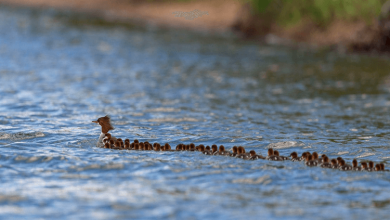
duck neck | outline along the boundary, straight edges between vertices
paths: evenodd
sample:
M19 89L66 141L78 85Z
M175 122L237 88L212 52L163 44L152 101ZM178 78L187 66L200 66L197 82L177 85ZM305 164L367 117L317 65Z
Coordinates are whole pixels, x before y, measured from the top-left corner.
M101 147L104 146L103 143L103 138L105 137L105 133L101 132L101 133L97 142L97 147Z

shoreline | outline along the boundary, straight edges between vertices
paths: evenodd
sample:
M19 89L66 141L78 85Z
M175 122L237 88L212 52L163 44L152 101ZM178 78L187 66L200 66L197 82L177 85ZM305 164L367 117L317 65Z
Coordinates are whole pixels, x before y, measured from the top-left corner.
M320 28L308 20L291 27L282 27L268 20L266 16L253 15L248 4L234 0L219 0L211 1L203 0L179 2L155 2L135 0L85 0L81 1L73 0L66 1L48 0L0 0L0 4L16 7L27 7L43 9L69 10L78 13L95 16L110 22L119 22L131 24L138 24L203 32L214 34L234 34L245 39L257 40L268 44L292 46L296 45L317 48L331 48L340 52L351 51L360 51L364 52L379 51L385 52L389 50L386 39L386 32L382 31L377 22L369 25L362 21L347 22L343 21L334 21L325 28ZM191 14L202 14L197 17L187 17Z

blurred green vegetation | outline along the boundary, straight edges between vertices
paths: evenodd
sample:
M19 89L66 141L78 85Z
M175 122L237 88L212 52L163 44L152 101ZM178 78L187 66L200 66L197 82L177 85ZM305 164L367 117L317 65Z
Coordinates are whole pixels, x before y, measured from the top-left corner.
M325 26L334 20L355 21L363 21L370 23L379 16L381 8L386 0L249 0L254 11L255 12L261 14L265 13L271 16L270 19L277 22L281 25L286 26L297 24L305 19L309 19L319 26ZM248 2L248 0L244 0L243 1Z

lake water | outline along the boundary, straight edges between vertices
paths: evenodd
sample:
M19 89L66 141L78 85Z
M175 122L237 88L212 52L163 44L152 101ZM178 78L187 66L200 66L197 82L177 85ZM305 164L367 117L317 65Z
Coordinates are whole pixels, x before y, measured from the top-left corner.
M0 219L128 219L132 218L213 219L387 219L390 206L390 172L347 172L318 168L310 168L299 162L245 161L240 159L206 155L196 152L169 152L119 151L96 148L95 144L100 133L100 126L90 122L107 114L111 115L115 129L111 134L125 139L165 143L175 146L179 143L222 144L229 149L237 144L265 155L268 147L273 147L286 156L295 150L300 154L305 151L325 153L332 158L341 156L349 163L356 157L359 162L370 160L390 166L390 59L383 56L373 55L339 54L327 51L315 51L299 47L289 48L247 42L228 36L211 36L207 34L125 25L115 25L69 13L3 7L0 13Z

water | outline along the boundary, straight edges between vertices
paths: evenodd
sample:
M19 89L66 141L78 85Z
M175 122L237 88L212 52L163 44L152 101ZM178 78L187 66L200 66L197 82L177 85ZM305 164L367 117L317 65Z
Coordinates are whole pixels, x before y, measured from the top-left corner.
M387 217L390 203L389 173L346 172L309 167L293 162L247 161L231 158L206 156L196 152L154 152L114 151L94 147L101 130L92 120L110 113L116 129L111 133L118 137L165 143L223 144L229 148L235 145L242 145L264 155L268 147L278 148L283 156L292 152L315 151L326 154L332 158L342 155L349 164L356 157L359 161L372 160L389 166L390 78L390 63L388 58L370 55L336 54L331 52L261 45L232 38L180 31L107 24L71 14L2 7L0 11L0 176L0 217L6 219L43 218L74 219L92 218L96 219L163 218L186 219L282 219L323 219L383 219Z

